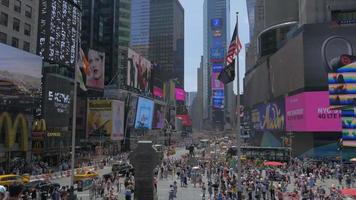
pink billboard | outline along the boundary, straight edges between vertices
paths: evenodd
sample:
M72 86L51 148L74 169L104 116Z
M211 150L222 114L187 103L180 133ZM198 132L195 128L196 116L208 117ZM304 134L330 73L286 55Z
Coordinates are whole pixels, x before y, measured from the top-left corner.
M185 93L184 89L178 88L176 88L175 91L176 100L179 101L185 101Z
M161 88L154 86L153 89L153 94L155 97L159 97L163 98L163 90Z
M222 82L217 79L217 78L219 75L219 73L212 73L211 80L212 85L212 89L224 89L224 84Z
M305 92L292 96L286 98L286 131L307 132L338 132L342 130L341 116L341 112L338 110L331 110L329 107L329 95L328 91L322 91L318 92Z

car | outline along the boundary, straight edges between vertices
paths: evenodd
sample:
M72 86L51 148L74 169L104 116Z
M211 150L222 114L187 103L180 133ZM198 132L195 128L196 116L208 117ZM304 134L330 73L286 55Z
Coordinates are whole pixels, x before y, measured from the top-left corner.
M120 174L125 175L130 172L134 172L133 166L132 165L128 163L123 161L121 161L114 163L112 166L112 171L113 173L117 173Z
M99 176L97 172L93 171L84 171L86 172L76 174L75 176L74 174L74 182L77 182L84 179L89 179L87 178L91 179L98 178L98 176Z
M19 175L13 174L9 174L7 175L0 175L0 185L6 186L7 187L11 185L12 184L16 183L23 184L27 184L29 181L29 179L25 177Z

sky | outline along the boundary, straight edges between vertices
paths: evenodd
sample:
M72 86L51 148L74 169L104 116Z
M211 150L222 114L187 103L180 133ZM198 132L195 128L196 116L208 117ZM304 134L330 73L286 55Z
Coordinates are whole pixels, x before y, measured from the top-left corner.
M185 90L189 92L193 91L197 91L197 69L200 64L200 56L203 55L203 4L204 0L180 0L185 12ZM247 11L246 4L246 0L230 0L230 36L232 35L236 21L236 12L239 12L239 35L243 48L239 54L240 74L240 91L242 91L242 85L243 77L245 73L245 44L249 42L249 31ZM234 84L234 89L236 94L236 78Z

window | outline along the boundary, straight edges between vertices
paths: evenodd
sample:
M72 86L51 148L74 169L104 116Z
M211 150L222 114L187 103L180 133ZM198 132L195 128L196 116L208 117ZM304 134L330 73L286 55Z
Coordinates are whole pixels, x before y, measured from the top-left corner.
M1 4L7 7L9 7L9 0L1 0Z
M20 29L20 20L16 18L14 18L13 21L13 30L17 31L18 33Z
M28 36L32 35L31 34L31 25L26 23L25 22L24 29L24 34Z
M0 32L0 43L7 43L7 34L2 32Z
M17 12L21 13L21 4L20 0L15 0L14 5L14 10Z
M25 16L29 18L33 17L32 16L32 7L27 5L26 4L25 11Z
M0 19L0 24L6 26L8 25L8 15L5 13L1 12Z
M24 50L28 52L30 51L30 43L25 41L24 40L23 46L23 50Z
M18 38L13 37L12 40L11 45L14 47L18 48L19 41Z

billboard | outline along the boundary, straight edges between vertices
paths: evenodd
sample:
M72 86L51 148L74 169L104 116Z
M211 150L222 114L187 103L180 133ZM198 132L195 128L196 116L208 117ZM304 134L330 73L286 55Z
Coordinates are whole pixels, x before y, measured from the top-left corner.
M165 111L165 106L159 104L155 104L154 110L153 123L152 128L155 129L162 129L164 127Z
M163 98L163 90L160 88L156 86L154 86L153 89L153 94L156 98L157 97Z
M81 13L80 9L81 1L79 0L66 1L60 0L41 0L39 6L39 17L38 38L37 53L47 61L50 61L67 65L74 65L76 60L76 55L78 51L77 46L77 42L80 32L80 25Z
M213 63L212 69L213 73L220 73L223 69L223 64L221 63Z
M210 51L210 59L224 59L224 57L225 49L221 47L219 48L211 48Z
M130 97L129 109L128 116L127 120L128 126L133 127L135 123L135 118L136 114L137 106L138 97L134 96L130 96Z
M177 101L185 101L185 93L184 89L180 88L175 88L175 96Z
M151 79L151 62L145 58L141 55L129 48L128 51L128 56L127 77L127 85L131 87L139 89L145 91L150 91L150 83L149 83Z
M41 93L42 63L42 58L33 54L14 48L4 44L0 43L0 80L1 84L0 89L0 96L10 96L14 98L32 97L37 96Z
M222 26L222 19L220 18L215 18L211 19L211 27L214 28L221 28Z
M139 97L138 99L136 116L135 123L135 127L136 129L143 128L152 129L152 121L154 109L154 102L151 100L145 98Z
M337 110L331 110L329 107L329 99L327 91L322 91L318 92L305 92L292 96L286 98L286 131L307 132L340 132L342 128L341 127L341 111Z
M223 90L219 89L216 89L218 90L213 90L213 95L212 93L213 98L222 99L224 99L224 90L222 89Z
M106 100L101 99L97 100L88 100L87 113L87 136L99 136L103 135L109 137L113 140L119 140L123 138L124 126L124 102L116 100Z
M284 99L280 99L273 102L260 104L254 108L251 112L251 114L252 120L251 118L253 128L256 130L265 131L263 130L272 131L283 131L285 128L285 106Z
M95 50L91 49L89 49L88 54L89 69L89 73L86 78L86 86L90 88L100 89L104 89L105 69L105 53L103 52L99 52Z
M224 108L224 98L219 98L213 97L212 100L213 108L221 109Z
M212 73L211 84L212 82L212 89L224 89L224 85L221 81L217 79L219 75L219 73Z
M48 127L52 128L61 127L69 127L69 119L71 112L72 106L71 106L73 94L73 87L72 80L62 76L54 74L46 74L45 78L44 87L44 96L43 94L44 102L44 118Z

